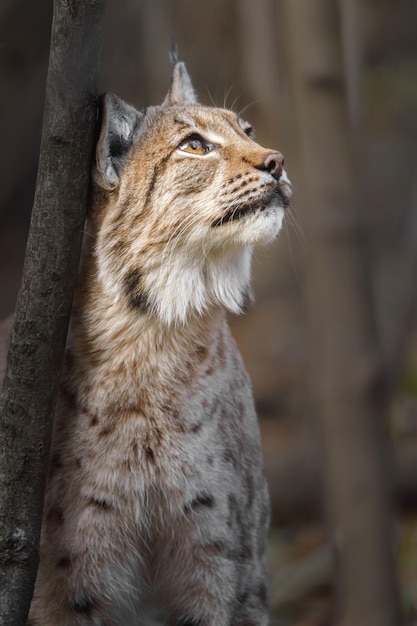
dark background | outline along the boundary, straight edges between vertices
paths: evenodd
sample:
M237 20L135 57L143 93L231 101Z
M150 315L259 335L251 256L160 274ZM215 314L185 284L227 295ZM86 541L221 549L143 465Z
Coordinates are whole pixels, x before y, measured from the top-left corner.
M273 502L271 549L274 612L283 625L316 626L339 622L332 603L333 572L332 555L322 509L320 432L311 402L311 374L309 306L306 302L307 272L316 241L305 224L309 206L299 154L303 147L294 110L291 47L293 35L286 10L287 0L145 0L108 0L103 50L101 91L113 91L138 108L162 101L170 80L168 49L173 34L203 103L232 107L255 125L259 143L283 151L287 170L294 185L294 219L288 219L275 245L256 252L253 284L257 303L247 315L231 321L253 382L263 436L267 470ZM362 0L351 23L348 10L343 14L342 33L353 149L355 153L355 186L363 226L364 272L367 276L381 357L387 376L387 399L383 410L395 450L394 490L396 509L396 544L403 606L410 624L416 623L417 597L417 161L417 5L415 0ZM47 66L52 2L46 1L3 0L0 11L0 318L13 311L21 270L35 184Z

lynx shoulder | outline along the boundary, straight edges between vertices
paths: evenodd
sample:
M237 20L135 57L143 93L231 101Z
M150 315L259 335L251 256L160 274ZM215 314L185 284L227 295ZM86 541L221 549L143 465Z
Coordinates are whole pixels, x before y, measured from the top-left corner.
M171 88L163 104L139 112L110 93L104 96L101 133L97 146L93 196L56 417L44 512L40 564L29 621L40 626L106 625L233 626L264 626L268 623L266 559L266 539L269 511L267 488L263 477L259 434L250 383L226 321L226 311L239 312L250 291L250 265L253 246L271 241L279 231L292 190L279 152L261 147L252 138L252 127L231 111L199 105L184 63L175 63Z

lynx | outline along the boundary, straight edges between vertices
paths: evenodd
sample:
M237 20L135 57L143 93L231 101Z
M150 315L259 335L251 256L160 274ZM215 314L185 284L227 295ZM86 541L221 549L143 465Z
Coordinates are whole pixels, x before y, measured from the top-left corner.
M292 190L279 152L261 147L253 139L251 126L229 110L199 105L184 63L175 62L171 87L162 105L148 107L143 114L110 93L103 98L101 133L97 145L93 192L57 410L44 510L39 569L28 624L43 626L151 626L265 626L268 622L266 543L269 512L267 486L263 475L259 433L250 382L226 321L226 310L239 314L249 296L252 246L272 241L279 231Z

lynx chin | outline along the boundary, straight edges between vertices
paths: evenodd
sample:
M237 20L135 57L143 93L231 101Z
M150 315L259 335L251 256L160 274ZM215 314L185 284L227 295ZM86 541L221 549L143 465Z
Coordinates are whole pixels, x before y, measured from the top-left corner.
M249 294L252 247L272 241L279 232L292 189L283 167L283 155L254 142L252 127L232 111L199 105L184 63L175 62L171 87L162 105L140 112L109 93L103 99L101 132L97 147L92 198L56 416L44 512L39 568L28 626L267 626L268 620L266 541L269 513L268 495L262 467L259 433L250 382L226 322L226 310L239 314Z

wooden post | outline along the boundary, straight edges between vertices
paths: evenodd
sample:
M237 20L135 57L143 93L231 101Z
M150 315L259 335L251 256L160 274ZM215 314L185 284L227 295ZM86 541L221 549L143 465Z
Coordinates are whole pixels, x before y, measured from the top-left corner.
M32 218L26 253L22 283L17 302L16 317L0 405L0 624L4 626L23 626L26 621L36 575L44 488L54 412L80 251L87 201L97 113L97 96L102 23L105 0L54 0L50 55L40 158Z

